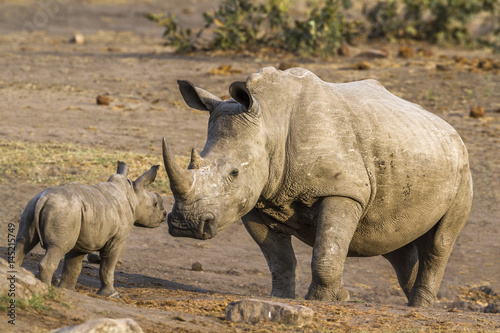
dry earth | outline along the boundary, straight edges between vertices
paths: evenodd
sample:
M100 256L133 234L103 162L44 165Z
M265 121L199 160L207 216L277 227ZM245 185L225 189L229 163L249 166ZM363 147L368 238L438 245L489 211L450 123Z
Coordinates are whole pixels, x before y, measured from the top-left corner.
M177 55L161 45L162 29L144 18L147 13L172 11L178 13L182 25L201 26L200 13L215 6L209 1L135 1L119 0L97 1L0 1L0 147L4 156L13 141L20 146L71 143L79 147L97 147L107 152L157 155L156 163L161 164L161 137L166 136L177 155L187 156L191 147L203 148L208 114L189 109L183 102L177 88L176 79L187 79L219 96L227 96L228 85L265 66L285 67L297 65L310 69L326 81L339 82L375 78L398 96L419 104L446 120L458 130L469 149L475 189L475 198L469 221L458 239L446 270L435 309L411 309L404 306L405 300L389 263L382 258L348 258L343 279L354 301L342 303L303 301L309 283L311 249L299 242L294 243L299 263L296 299L285 302L309 306L316 311L316 320L310 327L296 328L270 323L253 325L228 323L224 319L224 308L229 301L254 297L263 298L270 293L270 276L264 258L239 221L212 240L204 241L170 237L166 225L154 230L135 228L116 274L116 285L123 297L116 301L94 296L98 286L98 265L85 262L76 291L61 291L58 300L46 300L50 310L17 309L16 327L9 326L5 315L0 321L0 331L35 332L78 323L97 317L132 317L147 331L361 331L500 331L500 314L480 313L489 304L500 305L500 138L500 82L499 57L488 50L469 51L410 44L411 49L423 48L431 53L405 58L397 57L399 45L368 45L350 48L352 56L325 61L293 59L283 54L233 55L207 54ZM7 223L17 221L28 200L49 185L44 179L16 175L9 161L0 158L0 229L2 254L7 250ZM87 171L80 165L69 165L62 159L51 166L52 177L70 170L77 176ZM43 251L38 246L23 265L35 273ZM356 55L375 48L388 51L389 58L374 58ZM109 106L96 105L96 95L107 93L114 99ZM486 114L480 118L469 117L471 106L482 106ZM77 32L84 33L85 43L79 44L67 42ZM163 193L168 211L174 200L165 188ZM41 27L36 32L25 32L30 22ZM365 70L353 69L364 60L371 67ZM203 266L202 272L191 269L196 261ZM231 65L231 71L215 70L223 65ZM133 178L146 171L131 169ZM93 168L114 168L108 165L98 165ZM164 170L158 177L166 181ZM106 180L107 174L93 182ZM43 4L51 4L44 11Z

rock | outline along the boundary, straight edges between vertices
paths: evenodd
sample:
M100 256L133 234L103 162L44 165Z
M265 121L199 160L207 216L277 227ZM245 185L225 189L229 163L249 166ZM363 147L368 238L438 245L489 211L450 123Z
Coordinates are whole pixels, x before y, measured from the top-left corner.
M337 54L340 56L350 56L350 49L345 43L337 49Z
M406 59L410 58L414 56L414 52L413 49L407 46L401 46L399 49L398 53L398 57L400 57Z
M52 333L93 333L102 332L125 333L142 333L143 331L141 327L134 320L130 318L117 319L105 318L101 318L97 319L91 320L79 325L73 326L69 326L49 331Z
M494 303L489 303L483 310L484 313L500 313L500 306L498 304Z
M417 50L417 54L420 56L427 57L431 57L433 54L431 50L426 48L420 48Z
M79 44L83 44L84 42L84 35L80 33L77 33L70 39L70 43Z
M0 281L0 295L11 299L15 299L17 302L21 300L29 300L33 294L44 295L48 293L48 286L38 279L29 271L21 267L9 263L4 259L0 257L0 274L3 278ZM13 292L15 293L14 297L7 296Z
M372 67L371 64L365 61L362 62L354 64L354 69L362 70L366 70L371 68Z
M470 110L470 116L475 118L479 118L484 116L485 115L485 111L483 107L481 106L472 106Z
M110 98L108 96L104 95L98 95L96 99L97 104L100 105L109 105L110 103Z
M443 71L449 71L451 70L451 66L446 64L436 64L436 70Z
M314 311L307 307L299 305L290 305L281 303L252 299L233 302L228 304L225 310L225 318L229 321L238 322L255 323L262 320L267 320L284 324L299 326L300 327L311 324L314 316Z
M192 270L195 271L203 271L204 269L203 270L203 265L199 262L194 262L192 265Z
M374 49L372 50L365 51L363 52L358 54L357 57L374 58L388 58L389 54L390 53L386 50L381 49L379 50Z
M450 309L447 311L451 312L455 312L456 310L465 311L478 312L482 312L482 307L479 305L471 302L463 301L457 301L446 305Z

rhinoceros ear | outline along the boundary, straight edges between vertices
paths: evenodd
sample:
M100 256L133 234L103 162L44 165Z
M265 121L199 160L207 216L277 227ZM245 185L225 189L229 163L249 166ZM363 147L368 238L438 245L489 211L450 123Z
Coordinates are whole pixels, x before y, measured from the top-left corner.
M160 165L156 165L152 167L149 170L139 177L134 181L134 189L138 189L150 184L155 180L159 166Z
M191 82L182 80L178 80L179 89L186 103L191 107L199 110L212 112L221 101L221 99L214 95L200 88L194 86Z
M231 84L229 88L229 92L231 97L242 105L247 111L250 110L253 104L253 99L249 91L246 86L246 83L241 81L236 81Z
M129 169L125 162L119 161L117 163L117 172L115 173L120 174L124 176L127 177Z

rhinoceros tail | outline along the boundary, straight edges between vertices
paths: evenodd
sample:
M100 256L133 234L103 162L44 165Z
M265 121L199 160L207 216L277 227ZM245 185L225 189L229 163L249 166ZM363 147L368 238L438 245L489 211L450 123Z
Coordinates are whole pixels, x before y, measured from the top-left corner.
M40 245L44 248L43 240L41 236L40 227L40 215L43 208L48 198L46 195L42 195L37 201L35 206L33 222L34 224L39 237Z

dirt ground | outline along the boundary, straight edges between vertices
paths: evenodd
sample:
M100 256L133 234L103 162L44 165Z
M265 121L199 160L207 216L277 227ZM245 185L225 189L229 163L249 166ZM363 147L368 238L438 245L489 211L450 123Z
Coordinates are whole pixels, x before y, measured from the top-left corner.
M181 24L201 27L200 13L216 6L209 0L162 1L153 0L59 1L0 1L0 144L11 142L36 143L72 143L85 147L97 147L114 152L157 155L161 165L161 137L167 137L176 155L187 156L192 146L202 150L206 136L207 114L187 108L178 91L176 79L189 80L219 96L227 96L229 85L266 66L285 67L296 65L309 69L326 81L341 82L375 78L395 94L420 105L443 118L458 130L469 150L475 190L474 203L468 223L455 244L434 309L412 309L405 307L405 299L390 264L382 258L347 258L344 281L353 301L340 303L303 301L310 279L311 248L298 241L294 242L299 268L296 299L283 302L310 306L316 313L314 324L302 329L273 323L233 324L224 321L224 308L230 301L248 298L265 298L270 294L271 278L264 257L239 220L214 239L206 241L170 237L166 224L155 230L135 228L115 274L115 285L122 295L122 299L110 300L95 296L98 286L98 265L85 261L76 291L60 291L58 301L46 301L52 310L18 309L15 329L7 324L6 315L0 321L0 331L28 332L43 331L83 322L96 317L133 318L148 332L249 331L500 331L500 314L484 313L484 307L500 306L500 95L500 57L489 50L464 50L409 44L416 52L420 47L425 50L410 58L397 57L400 44L351 46L351 56L334 58L327 61L294 59L284 54L264 55L176 54L162 45L162 29L146 19L144 14L170 11L178 14ZM9 175L0 178L0 234L6 234L8 222L17 222L26 203L48 185ZM38 245L23 266L35 273L43 251ZM96 105L96 96L107 93L114 99L109 106ZM478 119L468 116L472 106L483 106L486 115ZM388 51L389 58L373 58L365 53L372 49ZM83 44L69 43L70 38L79 31L86 38ZM174 203L166 188L164 198L168 211ZM371 67L363 71L354 67L364 61ZM6 253L7 237L1 237L2 254ZM222 65L230 65L232 71L213 71ZM203 265L201 272L191 269L195 261ZM135 177L146 170L132 170ZM167 179L163 168L159 178ZM41 29L30 31L35 24Z

